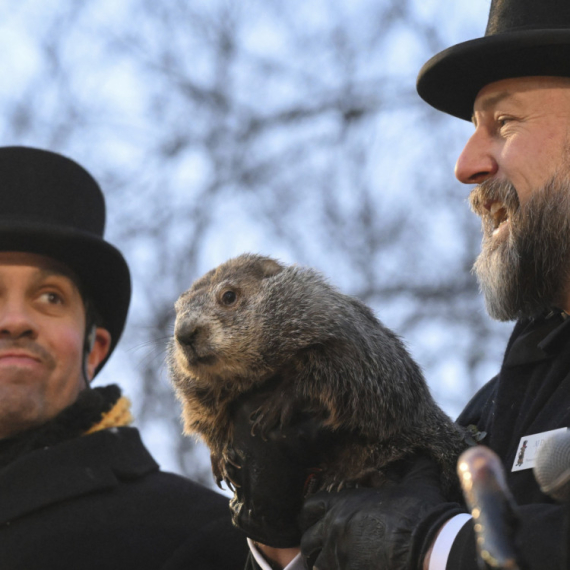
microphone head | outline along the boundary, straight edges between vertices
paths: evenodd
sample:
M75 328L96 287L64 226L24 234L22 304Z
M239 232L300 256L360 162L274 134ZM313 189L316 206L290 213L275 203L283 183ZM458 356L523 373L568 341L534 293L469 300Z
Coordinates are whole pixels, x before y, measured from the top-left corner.
M558 501L563 502L570 501L570 430L566 432L555 434L546 440L537 452L534 469L533 467L535 477L542 491Z

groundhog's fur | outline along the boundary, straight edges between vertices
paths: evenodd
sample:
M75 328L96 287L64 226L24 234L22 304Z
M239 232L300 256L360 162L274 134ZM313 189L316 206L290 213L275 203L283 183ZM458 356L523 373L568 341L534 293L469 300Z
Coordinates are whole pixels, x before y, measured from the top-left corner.
M455 468L458 455L466 446L461 432L433 401L420 370L396 335L380 323L365 304L332 288L315 270L296 266L285 266L272 259L255 255L242 255L223 264L198 280L177 300L175 334L170 346L169 362L172 380L182 405L186 433L200 435L211 449L213 467L218 479L224 478L223 456L233 437L229 407L239 396L271 379L279 378L277 386L255 416L256 428L263 432L281 423L286 424L295 410L302 409L314 415L339 436L336 457L329 458L319 488L334 488L361 483L376 484L370 475L390 463L416 452L429 454L441 466L443 487L449 494L455 487Z

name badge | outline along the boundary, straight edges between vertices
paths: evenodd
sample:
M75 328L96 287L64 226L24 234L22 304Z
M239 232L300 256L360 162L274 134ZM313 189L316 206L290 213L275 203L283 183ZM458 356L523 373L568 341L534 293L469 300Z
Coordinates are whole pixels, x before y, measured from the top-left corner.
M554 434L566 432L569 428L561 428L557 429L522 437L520 441L512 468L512 472L529 469L534 467L536 454L538 450L548 438L554 435Z

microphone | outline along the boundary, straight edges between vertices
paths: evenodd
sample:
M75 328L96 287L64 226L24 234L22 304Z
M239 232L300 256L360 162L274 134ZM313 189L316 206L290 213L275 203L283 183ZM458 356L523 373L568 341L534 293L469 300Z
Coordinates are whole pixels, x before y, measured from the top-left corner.
M459 457L457 470L467 505L473 515L477 549L480 557L489 567L507 570L520 570L514 543L514 535L518 519L515 510L516 505L506 484L504 472L500 459L493 451L484 446L478 445L467 450Z
M563 561L562 568L570 570L570 440L570 430L552 435L546 440L537 452L533 472L542 492L564 504L565 517L564 521L563 534L566 538L566 546L563 551Z
M535 477L540 487L541 491L558 501L565 503L570 502L570 431L554 434L546 440L537 452L535 461L534 472Z

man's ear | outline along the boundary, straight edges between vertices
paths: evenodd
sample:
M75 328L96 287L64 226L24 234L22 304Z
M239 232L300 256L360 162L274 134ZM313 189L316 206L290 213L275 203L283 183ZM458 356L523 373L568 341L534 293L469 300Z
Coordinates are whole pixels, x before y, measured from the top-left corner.
M89 381L91 381L98 366L105 358L109 352L111 341L111 335L107 330L101 327L96 327L95 333L91 349L87 359L87 372L89 377Z

